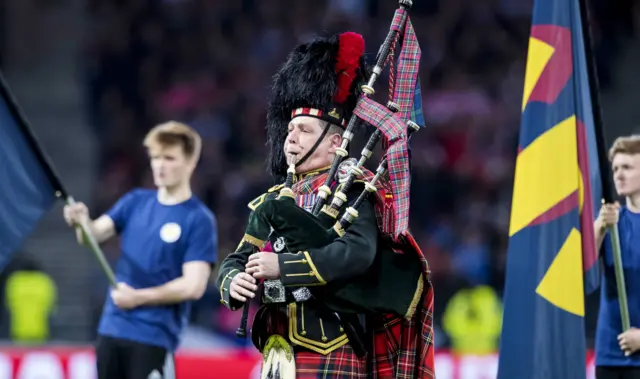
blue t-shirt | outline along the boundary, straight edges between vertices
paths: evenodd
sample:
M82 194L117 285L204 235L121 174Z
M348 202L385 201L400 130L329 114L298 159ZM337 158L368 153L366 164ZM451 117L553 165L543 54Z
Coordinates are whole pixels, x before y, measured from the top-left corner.
M626 358L619 346L617 337L622 331L619 303L617 295L617 289L612 252L610 248L610 238L608 234L603 244L603 252L604 272L602 277L600 307L596 335L596 366L640 366L640 353L636 353ZM630 321L632 327L640 327L640 214L632 213L625 207L621 207L618 225L618 229L620 238L621 252L628 302Z
M157 200L157 190L135 189L123 196L106 214L113 220L117 232L121 237L122 254L116 265L115 273L117 281L126 283L134 288L145 288L159 286L182 276L182 264L192 261L200 261L215 263L217 255L217 233L215 217L207 207L195 197L174 205L164 205ZM117 307L108 294L98 329L100 335L132 340L138 342L163 347L173 352L177 347L183 326L187 323L191 307L191 302L158 306L144 306L130 310L123 310Z

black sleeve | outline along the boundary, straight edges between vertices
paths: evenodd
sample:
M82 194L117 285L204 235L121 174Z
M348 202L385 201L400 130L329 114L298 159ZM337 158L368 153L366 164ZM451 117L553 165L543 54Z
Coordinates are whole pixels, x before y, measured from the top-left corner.
M377 249L378 235L378 227L373 204L369 201L365 201L358 210L358 216L342 237L336 239L328 245L321 248L312 249L294 254L279 254L279 263L282 283L286 286L303 286L324 285L335 280L343 280L364 273L373 263Z

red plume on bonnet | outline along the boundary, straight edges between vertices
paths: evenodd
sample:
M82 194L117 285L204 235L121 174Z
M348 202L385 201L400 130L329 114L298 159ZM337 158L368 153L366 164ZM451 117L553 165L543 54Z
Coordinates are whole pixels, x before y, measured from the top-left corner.
M359 62L364 52L365 46L364 38L359 34L352 32L345 32L339 36L339 47L336 59L336 63L335 70L338 75L337 86L338 87L333 99L335 103L341 104L346 101L350 93L351 86L356 76L356 71L359 66Z

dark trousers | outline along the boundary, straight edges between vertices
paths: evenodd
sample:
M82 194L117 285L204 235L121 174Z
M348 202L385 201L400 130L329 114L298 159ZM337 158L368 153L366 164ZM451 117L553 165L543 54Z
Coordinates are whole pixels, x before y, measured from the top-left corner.
M596 366L596 379L640 379L640 367L626 367L604 366Z
M96 347L96 354L98 379L175 379L173 356L164 348L112 337L99 336Z

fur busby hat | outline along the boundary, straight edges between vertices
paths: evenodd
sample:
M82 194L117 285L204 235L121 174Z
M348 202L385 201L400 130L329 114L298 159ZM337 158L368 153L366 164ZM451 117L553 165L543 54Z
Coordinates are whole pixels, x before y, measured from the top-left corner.
M368 71L364 59L364 39L359 33L347 32L326 38L319 38L311 42L299 45L290 53L285 63L274 77L267 115L267 132L270 151L268 162L270 174L278 181L286 176L287 164L284 152L284 145L288 131L288 123L297 116L309 116L319 118L332 124L345 127L351 116L361 92L361 86L365 84L368 77Z

